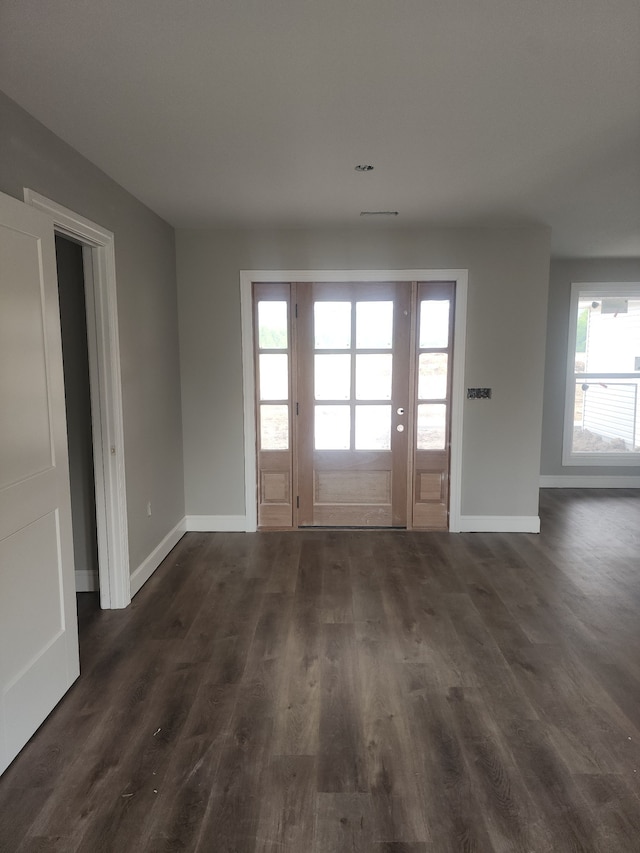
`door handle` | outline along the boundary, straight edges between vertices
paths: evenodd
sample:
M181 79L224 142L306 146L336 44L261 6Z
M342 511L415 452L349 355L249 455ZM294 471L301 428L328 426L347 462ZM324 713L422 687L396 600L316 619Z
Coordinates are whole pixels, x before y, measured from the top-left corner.
M405 411L406 410L402 407L398 407L400 408L397 408L397 414L400 415L404 415Z

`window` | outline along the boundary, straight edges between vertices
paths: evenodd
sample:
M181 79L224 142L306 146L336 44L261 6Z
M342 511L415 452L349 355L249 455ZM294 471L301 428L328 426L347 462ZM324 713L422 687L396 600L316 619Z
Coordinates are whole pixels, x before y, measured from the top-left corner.
M640 465L640 284L573 284L570 313L568 375L566 400L563 465Z

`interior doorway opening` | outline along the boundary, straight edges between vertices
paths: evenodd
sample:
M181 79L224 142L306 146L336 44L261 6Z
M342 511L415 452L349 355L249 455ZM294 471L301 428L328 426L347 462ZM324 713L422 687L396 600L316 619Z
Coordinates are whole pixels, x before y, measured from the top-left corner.
M99 572L94 463L94 441L91 417L91 396L86 311L84 262L82 244L56 233L55 240L64 377L70 488L76 588L76 594L96 594L99 590Z
M94 483L99 595L101 609L117 609L126 607L131 603L125 469L124 462L124 437L116 287L114 237L111 232L32 190L24 189L25 202L50 216L56 236L67 238L80 246L82 253L90 396Z

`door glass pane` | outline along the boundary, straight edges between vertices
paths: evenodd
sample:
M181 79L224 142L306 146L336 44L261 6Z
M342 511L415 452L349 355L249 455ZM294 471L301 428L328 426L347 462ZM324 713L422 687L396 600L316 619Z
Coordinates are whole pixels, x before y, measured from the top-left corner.
M385 405L356 406L355 425L355 450L389 450L391 445L391 406Z
M286 349L288 344L287 329L287 303L283 301L258 301L258 346L262 349Z
M316 400L348 400L350 396L351 375L350 374L351 356L347 354L316 354L314 358L315 366L314 387Z
M448 353L424 353L419 355L418 399L446 399L447 385L447 375Z
M260 381L260 400L284 400L288 399L288 354L260 354L259 359Z
M450 304L449 300L422 300L420 308L419 348L447 348L449 341L449 312Z
M356 359L356 398L360 400L390 400L392 384L392 354L357 354Z
M325 406L315 405L315 450L350 449L350 406Z
M417 420L417 450L443 450L446 446L446 404L419 404Z
M348 349L351 344L351 302L322 302L314 302L314 329L315 349Z
M289 442L288 411L288 405L260 405L260 446L262 450L288 450Z
M360 349L390 349L392 345L393 325L393 302L357 302L356 307L356 347Z

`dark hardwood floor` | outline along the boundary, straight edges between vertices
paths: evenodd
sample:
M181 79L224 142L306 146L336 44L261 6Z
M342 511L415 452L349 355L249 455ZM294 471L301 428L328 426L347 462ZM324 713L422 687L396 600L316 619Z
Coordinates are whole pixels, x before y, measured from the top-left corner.
M254 534L187 534L126 611L100 612L93 596L80 596L82 676L0 780L0 850L4 853L128 851L202 851L206 853L448 853L453 850L491 853L640 852L640 491L545 491L541 493L542 534L466 534L339 531Z

